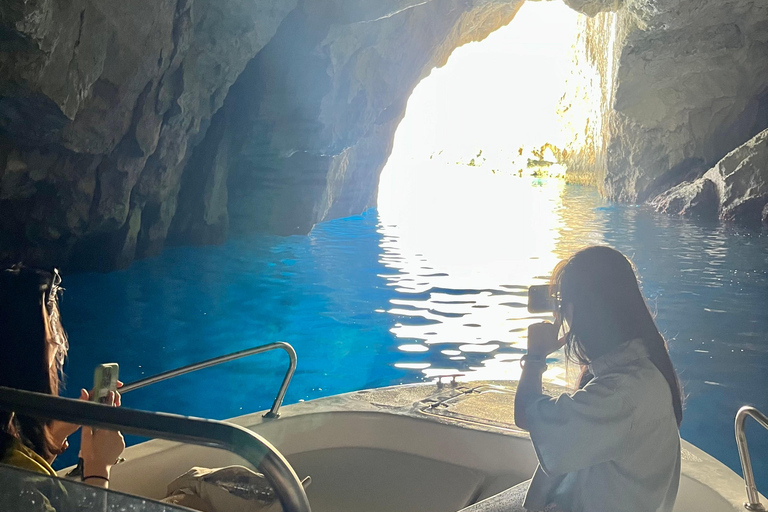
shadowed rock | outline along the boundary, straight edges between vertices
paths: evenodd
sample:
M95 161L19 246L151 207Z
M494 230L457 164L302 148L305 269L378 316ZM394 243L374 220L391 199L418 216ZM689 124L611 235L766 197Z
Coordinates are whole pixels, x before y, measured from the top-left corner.
M483 37L511 20L523 0L319 0L137 0L125 3L84 0L67 2L8 0L0 10L0 200L0 264L21 260L34 264L108 270L160 252L168 239L173 243L221 243L227 236L232 217L239 231L264 230L279 233L306 233L319 220L358 212L373 204L378 175L391 149L393 135L413 86L435 66L442 65L456 46Z
M737 222L746 225L768 224L768 130L765 130L727 155L699 179L681 184L658 196L652 202L656 209L663 212L685 215L694 215L708 217L719 217L724 220Z

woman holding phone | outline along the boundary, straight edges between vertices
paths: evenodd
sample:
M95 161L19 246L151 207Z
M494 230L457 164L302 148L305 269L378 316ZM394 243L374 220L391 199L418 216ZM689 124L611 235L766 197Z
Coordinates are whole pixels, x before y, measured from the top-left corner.
M681 463L679 428L683 414L681 388L666 345L642 296L632 264L620 252L608 247L589 247L560 262L554 269L549 291L555 303L555 323L544 322L531 325L528 331L528 351L521 361L523 370L515 398L514 413L517 426L529 432L539 463L532 479L463 510L470 512L564 511L569 512L672 512L678 489ZM546 358L561 347L565 348L566 359L580 366L577 390L552 398L542 392L542 374L547 369Z
M62 369L68 348L68 341L60 320L58 301L61 280L57 271L49 272L16 265L0 271L0 386L8 387L58 396L63 373ZM12 412L0 411L0 462L43 474L57 476L51 465L56 456L68 448L67 438L81 426L67 423L17 415ZM82 428L81 453L83 461L83 482L107 489L111 468L125 447L122 435L118 432L100 429ZM120 393L110 392L108 399L111 404L120 405ZM90 393L83 388L79 399L86 400L90 399Z

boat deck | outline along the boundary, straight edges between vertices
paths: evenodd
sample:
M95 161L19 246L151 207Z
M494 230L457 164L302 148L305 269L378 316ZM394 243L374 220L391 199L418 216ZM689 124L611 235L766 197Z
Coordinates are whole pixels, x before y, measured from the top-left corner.
M453 512L529 478L537 462L528 434L515 427L513 413L516 382L474 381L443 384L414 384L355 392L284 406L278 419L269 419L257 412L229 420L253 430L268 440L287 458L300 478L309 475L313 478L307 494L314 512L340 512L365 510L372 512ZM153 498L163 497L167 483L193 465L212 467L241 463L236 456L219 450L160 441L152 441L126 449L127 462L113 468L114 489ZM728 468L691 444L683 441L683 463L680 493L675 512L719 512L743 510L744 486L742 479ZM554 396L563 390L549 386L547 391Z

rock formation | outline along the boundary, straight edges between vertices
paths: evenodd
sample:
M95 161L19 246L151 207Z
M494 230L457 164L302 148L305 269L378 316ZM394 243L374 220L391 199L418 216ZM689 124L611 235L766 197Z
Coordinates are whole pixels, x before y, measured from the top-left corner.
M0 7L0 236L0 261L106 269L127 265L134 259L159 253L167 238L174 243L215 243L225 239L230 222L241 230L264 229L279 233L306 233L318 220L358 212L373 204L378 174L389 153L392 139L411 90L432 67L442 65L456 46L483 37L511 20L523 0L136 0L128 3L79 0L68 2L10 0Z
M602 193L610 199L632 202L643 202L687 179L699 177L729 152L768 126L768 3L760 0L566 0L567 4L594 17L586 20L577 48L571 89L566 92L565 107L577 106L580 101L588 108L587 124L574 131L571 155L575 169L592 168L597 174Z
M442 65L456 46L481 38L512 20L523 0L135 0L126 3L98 0L6 0L0 12L0 264L24 259L27 263L108 270L160 252L166 243L219 243L231 232L306 233L317 221L357 213L374 204L378 176L390 152L394 133L412 89L433 67ZM616 200L644 201L684 181L694 180L768 125L768 3L763 0L565 0L568 5L588 15L577 54L578 97L592 102L585 114L570 119L578 134L569 153L574 169L597 174L602 193Z
M768 223L768 128L743 145L728 154L700 178L676 186L655 198L652 203L660 211L676 214L732 220L743 224L757 226Z
M253 55L263 48L295 5L296 0L263 3L244 0L137 0L129 2L104 2L97 0L75 0L68 2L9 0L0 8L0 69L0 181L0 260L106 269L127 265L135 258L159 252L176 210L180 177L193 148L203 136L214 112L220 108L229 89Z

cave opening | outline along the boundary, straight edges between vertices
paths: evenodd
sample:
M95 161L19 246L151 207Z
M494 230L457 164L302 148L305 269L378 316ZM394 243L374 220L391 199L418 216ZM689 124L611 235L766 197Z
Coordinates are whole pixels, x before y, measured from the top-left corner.
M426 258L435 267L453 276L470 276L475 287L486 276L489 288L497 285L501 275L508 282L523 282L547 273L556 262L556 233L562 222L562 192L566 184L563 148L572 147L573 137L563 111L574 109L573 95L564 93L573 84L572 73L573 50L581 16L560 2L526 2L510 24L489 35L485 40L468 44L455 50L444 67L435 69L418 84L409 98L405 114L395 134L393 149L380 177L377 205L386 245L396 243L398 253L418 267ZM526 261L512 266L510 260Z
M511 22L492 33L484 40L467 44L454 50L444 67L436 68L415 87L408 100L405 116L397 128L392 152L383 171L383 184L396 178L411 161L431 161L503 173L516 172L526 167L528 158L546 157L538 152L547 142L555 148L565 148L569 135L563 122L566 97L563 91L573 83L567 79L573 70L572 57L573 46L578 35L580 15L560 2L530 2L524 4ZM385 190L379 192L379 198L387 200ZM550 158L554 156L549 149L544 149Z

